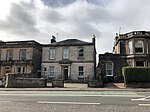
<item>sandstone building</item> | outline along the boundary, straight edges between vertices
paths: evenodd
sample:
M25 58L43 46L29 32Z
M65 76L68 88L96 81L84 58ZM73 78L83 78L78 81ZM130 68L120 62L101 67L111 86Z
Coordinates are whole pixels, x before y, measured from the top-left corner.
M129 66L136 67L141 66L146 67L150 67L150 32L144 31L134 31L132 32L131 32L123 34L118 34L116 35L113 49L113 53L111 53L99 54L99 61L98 68L102 70L101 71L102 78L104 78L108 81L117 81L117 82L122 79L122 71L121 71L123 66Z
M34 41L15 41L5 42L1 41L0 44L0 79L5 76L6 73L11 73L24 75L22 74L29 74L34 76L32 77L37 77L38 70L42 69L41 68L41 62L42 52L42 48L40 44Z
M76 39L69 39L57 42L56 43L55 37L53 37L50 44L47 44L43 45L42 50L42 69L41 67L42 72L42 76L47 78L49 79L60 78L65 80L76 81L84 81L89 77L93 77L96 75L95 73L96 59L95 40L95 38L94 37L92 42L86 42Z

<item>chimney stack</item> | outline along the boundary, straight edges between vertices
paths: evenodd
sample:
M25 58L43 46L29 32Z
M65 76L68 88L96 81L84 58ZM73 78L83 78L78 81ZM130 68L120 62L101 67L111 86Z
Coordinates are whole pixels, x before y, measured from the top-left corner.
M94 36L93 34L92 43L95 44L96 38L95 34Z
M51 43L55 43L56 42L56 38L53 34L52 36Z

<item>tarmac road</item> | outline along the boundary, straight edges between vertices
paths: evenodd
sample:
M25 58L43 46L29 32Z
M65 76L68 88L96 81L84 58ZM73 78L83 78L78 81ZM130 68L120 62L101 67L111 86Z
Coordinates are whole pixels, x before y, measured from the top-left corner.
M142 92L122 91L0 91L0 112L135 112L133 111L140 112L150 112L150 92Z

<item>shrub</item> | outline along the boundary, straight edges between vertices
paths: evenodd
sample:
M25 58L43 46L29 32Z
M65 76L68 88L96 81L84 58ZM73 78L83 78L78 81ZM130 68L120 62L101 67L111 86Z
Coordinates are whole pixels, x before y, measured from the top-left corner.
M137 83L150 82L150 68L142 67L123 67L122 72L123 72L124 80L126 84L129 83L133 82Z

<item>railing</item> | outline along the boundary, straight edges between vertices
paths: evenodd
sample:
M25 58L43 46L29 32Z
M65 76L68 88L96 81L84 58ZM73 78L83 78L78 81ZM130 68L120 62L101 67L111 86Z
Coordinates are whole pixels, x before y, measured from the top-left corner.
M149 34L147 32L143 31L133 31L135 32L131 32L127 34L128 37L136 35L145 35L149 36Z
M14 64L18 63L25 64L32 64L34 62L31 60L1 60L1 62L0 60L1 64L5 65L6 64Z
M71 80L82 80L93 79L94 77L94 72L93 75L90 73L84 73L84 75L83 76L79 76L79 74L75 73L67 74L69 75L65 77L65 75L63 74L58 73L54 73L54 76L50 76L50 74L46 72L44 73L42 73L42 77L48 79L64 79L68 80L66 79Z

